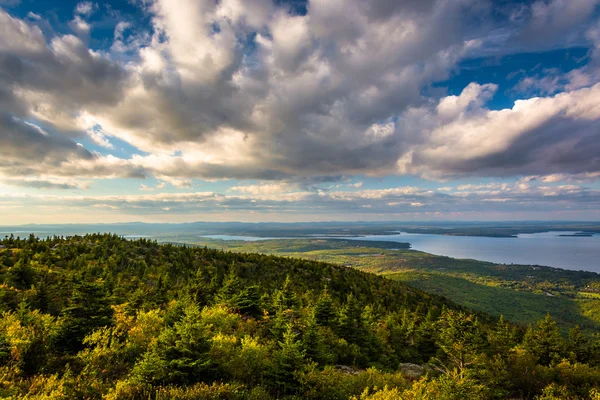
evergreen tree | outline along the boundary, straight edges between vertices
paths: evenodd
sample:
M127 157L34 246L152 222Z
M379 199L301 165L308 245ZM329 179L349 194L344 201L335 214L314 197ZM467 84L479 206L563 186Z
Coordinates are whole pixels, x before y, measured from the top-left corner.
M299 305L299 301L297 296L293 288L292 282L290 277L291 276L287 275L283 285L282 289L277 292L275 298L274 305L276 310L292 310L296 309Z
M234 265L232 264L229 269L229 273L223 281L222 286L218 293L217 299L222 303L234 309L237 309L238 298L243 289L243 285L237 274L236 274Z
M339 334L350 343L360 344L364 340L365 326L362 317L362 309L353 294L349 294L346 302L342 307L338 316L337 326Z
M569 330L568 335L567 350L572 353L575 357L577 362L584 363L589 362L589 341L581 331L580 326L576 324L576 326Z
M322 326L328 326L333 328L335 325L335 321L336 313L333 301L326 288L325 288L319 297L314 307L314 315L316 323Z
M308 315L302 335L302 347L304 351L306 359L311 360L321 365L325 365L332 360L333 356L325 344L314 314L315 313Z
M35 286L36 291L32 302L33 308L40 310L40 312L44 313L48 313L50 311L51 301L49 290L46 277L44 277L36 287Z
M508 351L512 348L517 344L517 335L516 328L506 321L505 321L503 316L501 315L498 322L490 332L488 335L488 339L492 347L497 353L502 354L508 354Z
M230 272L223 282L223 285L218 294L218 299L220 303L227 305L231 309L246 315L257 317L262 313L260 294L257 286L253 285L246 287L235 272L233 264L230 268Z
M55 346L60 350L67 352L75 352L81 349L83 338L95 329L111 324L113 312L102 284L84 282L76 286L69 301L69 306L63 309L61 315L61 324L54 341Z
M10 268L7 273L7 283L11 286L20 290L29 289L33 285L35 277L35 272L34 270L27 261L23 259L19 259L15 265Z
M461 378L463 378L467 369L475 364L478 358L485 346L485 339L478 320L475 316L456 311L446 310L442 315L438 324L439 330L439 344L445 355L444 360L438 360L444 372L449 373L456 370Z
M298 374L303 370L305 361L305 353L302 347L302 343L298 341L296 335L293 331L292 325L290 324L283 335L283 341L278 343L279 349L273 354L273 363L270 375L272 382L280 393L287 394L293 393L297 390L299 385L298 378Z
M182 318L171 327L164 330L153 347L135 367L132 373L137 382L151 382L157 384L192 384L210 378L211 368L211 362L209 354L210 342L206 336L206 332L202 323L200 311L195 303L189 303L183 312Z
M261 299L259 287L256 285L252 285L244 288L240 295L238 299L237 306L242 314L251 316L256 318L262 315L263 311L261 304Z
M537 322L535 327L530 326L523 339L523 347L538 358L540 364L547 366L554 362L560 361L565 355L566 345L556 323L548 313L545 318Z
M388 344L393 351L398 361L403 362L413 362L418 360L418 354L416 354L415 343L415 337L416 331L415 320L411 315L408 310L404 309L402 313L391 313L386 317L385 322L389 332L387 340Z

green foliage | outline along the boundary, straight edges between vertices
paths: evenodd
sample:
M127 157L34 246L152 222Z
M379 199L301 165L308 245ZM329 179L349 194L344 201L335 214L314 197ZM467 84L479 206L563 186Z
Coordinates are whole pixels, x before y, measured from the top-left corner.
M484 334L477 319L474 315L449 310L445 310L439 321L439 345L444 354L441 360L438 360L442 370L448 374L456 370L460 377L464 378L467 369L476 364L486 345Z
M101 284L84 282L75 286L69 302L69 306L64 308L61 313L61 324L59 330L54 338L54 344L59 351L71 352L75 352L82 349L82 344L84 337L95 329L110 325L111 324L112 310L105 292L104 288Z
M541 365L549 366L552 363L560 362L562 358L566 356L566 344L559 330L555 321L548 315L543 320L539 320L535 326L530 326L525 335L523 341L523 347L537 357Z
M371 391L388 386L400 390L410 386L409 381L400 373L388 373L379 371L374 368L363 370L344 370L328 366L321 370L316 368L311 368L300 376L303 392L302 394L303 398L315 400L345 400L360 395L366 391Z
M234 265L231 265L229 274L225 279L221 288L218 294L218 300L232 309L244 314L256 317L262 314L262 309L260 302L259 288L255 285L245 286L236 273Z
M34 283L35 275L35 271L26 260L22 258L23 259L19 259L15 265L9 268L6 274L6 282L11 286L18 289L27 289Z
M271 382L275 387L279 393L289 394L297 392L299 388L298 374L301 373L305 365L305 353L302 348L302 343L296 339L296 335L293 331L292 325L290 324L283 336L283 341L278 343L279 349L274 352L273 363L269 376Z
M160 244L147 240L128 241L113 235L87 235L83 237L36 239L6 238L0 259L0 397L38 399L352 399L460 399L542 398L594 398L600 385L599 340L575 326L565 341L556 323L548 316L526 332L504 320L468 311L445 299L382 277L333 264L257 254L238 254L203 248ZM346 251L336 242L334 251ZM357 247L354 256L366 250Z
M333 301L326 288L324 289L317 301L314 307L314 317L317 324L324 326L335 327L335 316L336 318L335 307Z
M190 304L185 309L182 319L170 327L163 330L154 346L145 354L143 359L134 368L132 372L135 382L149 382L159 384L192 384L203 380L203 375L210 374L211 360L209 355L210 343L202 320L200 311L195 304Z
M467 308L497 316L503 315L510 321L526 325L543 318L547 311L556 320L564 333L575 324L579 324L584 332L596 332L600 327L600 281L598 274L591 272L563 270L540 266L518 265L504 265L474 260L461 260L405 249L404 243L351 240L280 239L251 242L212 240L203 239L202 243L235 251L268 253L329 262L353 267L365 271L383 274L393 279L400 280L427 292L442 295ZM530 231L530 227L523 226L519 232ZM198 238L182 238L186 240L198 241ZM438 232L447 234L448 230Z
M581 332L579 325L577 325L569 330L568 336L567 349L574 357L576 361L584 363L589 361L590 357L590 346L588 338Z

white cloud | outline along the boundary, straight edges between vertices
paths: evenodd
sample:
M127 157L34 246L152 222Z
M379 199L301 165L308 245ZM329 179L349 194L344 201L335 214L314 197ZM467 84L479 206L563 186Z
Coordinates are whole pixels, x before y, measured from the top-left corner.
M42 19L41 15L38 14L30 11L29 13L28 11L27 17L33 20L38 21Z
M74 31L79 35L85 36L90 34L91 25L79 16L75 16L75 18L71 21L70 21L69 25L73 31Z
M490 50L489 42L499 26L492 22L493 4L473 0L405 2L346 0L312 0L305 15L293 15L268 0L182 0L142 2L153 26L146 32L126 20L115 25L112 50L92 50L84 37L91 32L86 18L98 9L94 2L78 3L71 26L80 36L45 33L31 21L25 22L0 9L0 73L1 145L0 176L28 180L44 177L81 179L153 176L178 188L191 188L194 179L254 179L272 182L236 186L243 195L306 195L312 182L342 180L354 175L369 176L411 174L434 178L465 176L595 174L600 171L598 131L600 90L592 65L560 81L563 94L519 100L511 109L491 110L485 106L497 91L497 85L471 83L457 96L441 96L431 83L447 79L457 63L481 49ZM562 31L584 21L591 2L537 2L513 17L516 31L543 30L542 22ZM76 144L85 135L110 155L118 138L142 152L126 158L97 154ZM364 199L413 192L397 188L388 193L361 191ZM597 29L590 25L587 40L597 43ZM341 201L351 197L343 191L330 194ZM491 21L475 28L470 22L474 18ZM548 93L556 92L555 81L547 81ZM286 188L282 182L297 182L297 188ZM36 121L34 127L18 121ZM417 198L411 203L428 204Z
M84 1L77 4L75 9L75 13L86 17L91 15L97 8L97 4L93 3L89 1Z
M52 207L65 207L75 211L93 207L131 220L143 216L152 216L167 212L174 219L178 215L197 216L204 215L203 220L212 219L211 216L238 215L253 213L256 218L268 216L279 218L283 215L292 220L304 215L321 215L354 216L358 214L373 218L381 215L408 216L422 219L434 214L447 217L460 214L464 216L493 212L504 214L550 212L566 209L582 213L597 209L600 204L600 191L588 189L578 185L565 185L533 184L526 187L517 182L496 188L487 188L486 184L460 191L456 187L449 193L402 187L354 192L320 193L298 192L243 194L206 192L172 193L155 193L128 195L60 195L41 194L33 195L0 193L0 206L5 207L25 207L33 213Z
M468 108L474 93L484 93L483 86L472 84L460 96L452 99L453 105L463 103L453 109L451 119L445 109L441 114L439 105L436 110L413 109L405 114L406 123L414 128L414 135L421 138L421 143L409 150L408 157L401 157L398 166L400 173L413 173L431 176L458 175L462 174L486 176L550 173L567 173L576 174L600 170L599 160L594 156L600 149L598 130L600 123L600 84L543 98L535 98L516 101L512 109L490 110L478 105ZM446 97L439 104L446 104Z

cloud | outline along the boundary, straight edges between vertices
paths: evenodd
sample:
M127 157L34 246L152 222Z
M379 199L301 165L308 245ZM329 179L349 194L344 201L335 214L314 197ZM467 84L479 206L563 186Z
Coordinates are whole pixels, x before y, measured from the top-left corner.
M590 21L600 1L596 0L539 0L534 2L528 7L524 7L513 13L513 19L524 20L525 24L524 28L518 33L518 39L526 44L541 45L552 43L559 37L562 43L576 40L581 33L580 28Z
M162 175L206 178L277 179L293 176L332 175L385 169L394 164L393 122L378 123L410 103L421 102L420 89L434 78L442 78L467 49L459 24L449 25L446 17L451 14L458 17L465 12L463 5L446 5L433 15L412 11L406 16L398 5L387 19L371 7L366 16L358 1L350 5L357 9L354 32L345 32L346 21L331 19L340 6L317 1L311 2L308 16L291 16L268 1L240 2L184 1L176 7L166 1L156 1L147 6L156 30L151 43L139 50L139 60L127 68L127 77L113 93L119 94L119 101L91 105L84 102L86 115L108 136L116 136L163 161ZM248 54L241 45L257 29L256 49ZM56 125L78 127L76 120L52 120L47 113L45 120ZM375 58L385 59L394 56L374 69L371 60ZM184 156L167 158L165 154L181 151ZM115 38L121 42L123 29L115 29ZM454 33L440 35L446 28ZM174 163L183 168L172 171ZM139 157L135 162L145 164ZM383 41L384 37L397 39Z
M448 98L443 98L436 109L412 109L404 115L406 125L413 127L412 136L420 138L421 143L417 144L402 156L398 163L399 172L435 176L510 176L560 173L577 174L600 172L600 159L597 155L600 150L600 110L598 106L600 99L600 84L549 97L518 100L511 109L495 110L487 109L474 99L489 96L490 86L471 84L456 98L452 98L452 104L457 105L450 114L441 105L446 104Z
M17 178L0 179L4 184L12 186L42 189L87 189L89 186L89 182L71 179L58 179L54 178L42 179L44 178L38 179L25 178L23 179Z
M13 185L46 188L87 188L87 183L74 183L76 178L88 178L145 177L145 172L127 161L110 156L102 156L96 153L92 153L68 138L58 135L51 135L36 125L5 114L0 112L0 180ZM63 178L71 178L67 182Z
M294 186L287 183L272 183L270 184L247 185L241 186L232 186L229 190L241 193L253 195L267 195L280 194L291 190L295 188Z
M314 218L333 215L343 219L352 219L359 215L368 219L395 218L427 219L432 216L446 218L483 215L490 212L508 216L523 213L530 215L541 212L555 213L588 212L597 210L600 205L600 191L585 188L578 185L556 185L545 183L524 184L519 182L503 185L485 184L452 188L445 192L409 187L399 187L380 190L367 190L355 192L297 192L242 194L207 192L137 194L133 195L98 195L94 196L72 195L28 195L0 194L0 207L26 207L33 212L64 207L74 211L92 208L117 215L126 220L136 220L144 216L151 220L167 211L172 219L184 221L194 217L210 221L214 216L238 215L247 220L249 216L263 215L278 219L283 217L294 220L310 214Z
M84 36L85 36L89 35L91 27L90 24L79 16L75 16L73 20L69 22L69 27L75 32L79 35Z
M31 19L32 20L38 21L42 19L41 15L38 14L30 11L29 13L28 11L27 17Z
M85 1L77 4L75 9L75 13L86 17L91 15L97 8L97 4L93 3L89 1Z
M97 51L78 36L44 32L31 21L21 20L0 9L0 152L0 174L6 179L76 178L86 179L152 176L179 188L192 188L194 179L228 179L294 182L302 196L313 190L316 182L340 180L359 174L366 177L407 174L439 179L456 176L518 176L561 174L593 174L599 171L598 105L600 90L591 66L557 82L536 80L524 83L524 88L546 87L544 97L520 99L511 109L492 110L485 107L498 88L494 83L471 83L457 96L446 96L432 84L447 79L460 61L495 48L490 44L506 24L512 26L506 40L526 40L529 35L541 35L549 25L557 36L583 25L590 43L596 43L596 30L588 21L596 1L537 1L526 7L497 8L495 2L470 0L414 1L311 0L304 16L268 0L180 0L157 0L140 2L151 24L145 29L125 20L116 23L112 46ZM86 18L98 9L93 2L78 3L71 26L82 38L91 32ZM237 185L240 195L265 194L284 184L264 182L256 185ZM112 155L121 140L137 150L126 156ZM87 142L102 147L102 154L83 148ZM391 199L388 203L427 204L418 197L406 203Z

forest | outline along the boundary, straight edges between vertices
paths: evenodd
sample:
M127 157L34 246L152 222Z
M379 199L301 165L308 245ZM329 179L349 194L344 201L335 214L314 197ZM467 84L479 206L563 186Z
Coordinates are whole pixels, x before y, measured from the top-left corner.
M237 253L197 246L162 244L147 239L127 240L114 234L90 234L81 236L39 238L32 235L25 238L6 237L0 244L0 398L26 399L334 399L377 400L398 399L600 399L600 336L574 325L564 333L550 314L527 326L461 306L441 296L425 292L401 282L339 264L254 253Z
M579 325L583 331L593 334L600 329L600 275L594 272L568 270L536 265L501 264L469 259L458 259L407 249L404 243L385 241L370 241L351 239L280 239L249 241L196 238L181 236L179 240L188 243L238 252L255 252L301 258L348 266L364 271L378 274L390 279L401 281L428 293L441 295L462 306L498 317L502 315L513 323L527 325L545 317L548 312L556 321L564 335L575 325Z

